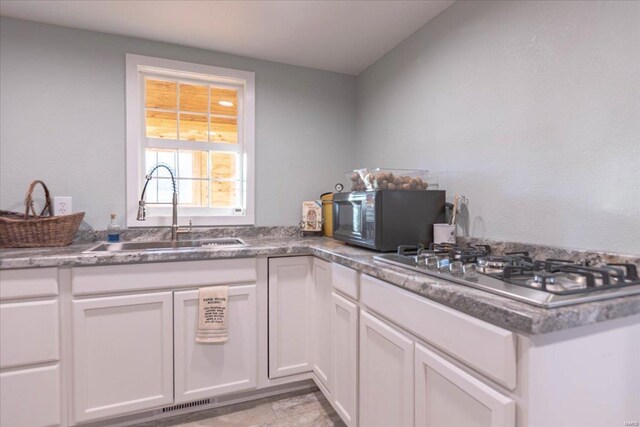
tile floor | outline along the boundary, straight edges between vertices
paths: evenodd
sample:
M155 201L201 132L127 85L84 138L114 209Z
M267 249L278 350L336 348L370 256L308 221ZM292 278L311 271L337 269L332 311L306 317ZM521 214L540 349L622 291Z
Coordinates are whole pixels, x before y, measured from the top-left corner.
M312 427L344 427L344 424L320 391L312 391L304 390L299 392L294 392L234 405L171 418L144 424L144 426L166 427L170 426L179 427L247 427L251 426L270 427L287 427L291 426Z

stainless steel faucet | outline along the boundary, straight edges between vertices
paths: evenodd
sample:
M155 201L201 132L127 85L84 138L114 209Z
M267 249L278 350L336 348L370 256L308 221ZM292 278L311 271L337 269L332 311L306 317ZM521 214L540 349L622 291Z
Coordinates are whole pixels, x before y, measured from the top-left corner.
M167 164L159 163L152 167L152 168L146 176L146 180L142 192L139 202L139 206L137 216L137 221L144 221L146 216L145 207L145 201L144 199L147 186L152 177L153 174L157 169L162 167L168 170L172 181L173 192L172 203L172 215L171 238L172 241L177 241L178 229L178 215L177 211L178 205L178 199L177 186L173 171Z

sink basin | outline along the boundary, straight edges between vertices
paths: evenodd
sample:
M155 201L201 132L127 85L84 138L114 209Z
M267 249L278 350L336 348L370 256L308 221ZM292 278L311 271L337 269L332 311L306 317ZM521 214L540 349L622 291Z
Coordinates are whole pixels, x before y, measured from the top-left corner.
M240 239L234 238L220 238L216 239L196 240L168 241L148 241L132 242L110 243L102 243L84 252L86 253L94 253L136 251L189 250L201 248L228 247L246 246L246 243Z

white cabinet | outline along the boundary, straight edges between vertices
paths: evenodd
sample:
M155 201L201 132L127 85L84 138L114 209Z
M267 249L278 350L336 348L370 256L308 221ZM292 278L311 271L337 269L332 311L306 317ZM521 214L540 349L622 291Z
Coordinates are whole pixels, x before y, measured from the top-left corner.
M361 310L360 323L360 351L359 366L360 396L359 425L369 427L377 426L384 427L394 426L403 427L413 425L414 397L414 348L413 341L402 333L366 312Z
M515 402L499 393L427 348L416 343L415 362L415 426L420 427L457 426L499 427L513 427L515 423Z
M332 299L331 300L332 288L331 264L329 262L315 258L313 265L313 331L312 335L313 349L313 371L330 394L332 391L331 356L331 334L330 319Z
M76 422L91 420L138 411L173 403L173 300L171 292L151 293L86 299L73 301L73 382L75 417Z
M57 270L53 268L40 269L4 270L0 272L0 427L40 427L61 425L61 404L59 310ZM28 301L33 298L41 299Z
M198 320L198 290L176 292L174 293L175 389L175 403L182 403L202 398L246 390L256 387L257 379L257 318L256 285L229 286L227 307L229 336L227 342L206 344L195 342Z
M60 369L58 364L54 365L0 373L0 426L5 427L36 427L55 426L59 425L61 420L60 403Z
M358 306L353 302L333 292L331 296L331 340L330 344L332 369L331 368L333 406L347 426L352 427L357 426L357 378Z
M312 323L312 274L313 256L285 258L273 258L269 260L269 277L268 282L269 304L269 378L276 378L311 371L312 349L312 336L313 332Z
M389 319L399 326L449 354L511 390L516 386L516 351L515 334L509 331L429 300L368 275L361 275L361 302L371 310Z

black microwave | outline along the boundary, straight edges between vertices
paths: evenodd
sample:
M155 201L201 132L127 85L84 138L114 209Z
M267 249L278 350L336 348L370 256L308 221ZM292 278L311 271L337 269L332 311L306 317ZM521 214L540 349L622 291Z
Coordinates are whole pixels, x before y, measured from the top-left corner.
M413 245L422 244L427 245L433 241L433 223L445 223L445 191L437 190L418 191L402 190L375 190L361 192L335 193L333 199L333 237L344 242L380 251L395 251L399 245Z

